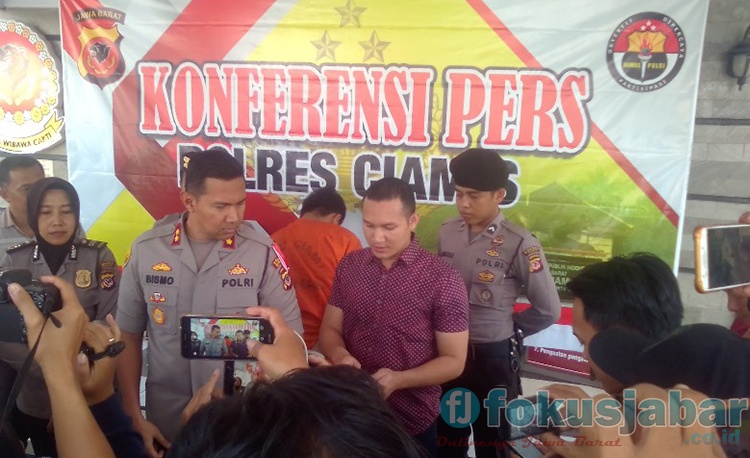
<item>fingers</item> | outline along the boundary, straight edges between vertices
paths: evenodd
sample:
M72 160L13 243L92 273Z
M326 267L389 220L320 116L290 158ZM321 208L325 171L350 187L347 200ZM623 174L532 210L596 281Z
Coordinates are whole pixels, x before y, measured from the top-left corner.
M60 291L63 307L67 307L76 306L81 307L79 301L72 284L56 276L43 276L39 278L43 283L52 284Z
M108 324L112 332L115 341L119 341L121 337L121 331L114 317L110 312L105 318L106 323Z
M208 394L209 400L211 397L211 395L215 389L216 384L218 381L221 373L220 369L215 369L212 373L207 383L203 385L200 390Z
M32 299L22 286L16 283L12 283L8 285L8 292L10 295L13 302L19 310L28 326L29 322L37 322L42 319L42 314L36 307Z
M739 223L746 224L750 224L750 212L746 212L742 214L739 219Z
M281 330L289 327L278 309L261 306L257 306L255 307L248 307L246 311L248 315L264 318L268 320L274 330L274 332L278 334Z

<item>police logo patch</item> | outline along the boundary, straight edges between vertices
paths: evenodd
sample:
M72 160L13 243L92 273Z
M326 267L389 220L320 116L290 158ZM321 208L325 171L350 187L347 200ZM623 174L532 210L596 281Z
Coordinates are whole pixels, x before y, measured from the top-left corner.
M291 277L288 270L282 267L279 271L282 281L282 285L284 290L289 290L292 286L292 282Z
M494 257L498 257L499 255L499 253L494 249L489 249L491 250L487 250L486 253L489 256Z
M105 272L100 275L100 288L104 290L110 290L115 287L114 273L110 272Z
M91 271L84 269L77 271L75 277L75 285L80 288L88 288L92 283L92 276Z
M543 268L543 264L542 264L540 255L535 252L526 256L528 257L530 273L540 272Z
M167 272L172 271L172 267L166 263L164 262L160 262L152 266L152 271Z
M250 271L247 268L243 267L240 263L236 263L231 269L228 269L228 273L231 275L241 275L246 274Z
M482 302L488 303L492 301L493 296L491 291L487 289L483 289L479 294L479 297Z
M155 292L149 297L149 301L156 303L162 303L166 301L166 297L161 293L159 292Z
M488 270L484 270L486 271L483 271L478 274L478 278L480 281L488 283L493 281L495 278L495 274L494 274Z
M100 267L103 269L110 269L116 267L116 263L113 261L103 261L102 263L101 261Z
M161 325L165 324L165 315L163 311L158 307L155 307L152 313L153 318L155 323Z
M504 240L504 236L500 235L494 237L491 243L493 247L494 246L499 246L503 244Z
M538 246L532 246L523 251L523 254L528 257L532 254L535 253L539 253L540 251L540 247Z

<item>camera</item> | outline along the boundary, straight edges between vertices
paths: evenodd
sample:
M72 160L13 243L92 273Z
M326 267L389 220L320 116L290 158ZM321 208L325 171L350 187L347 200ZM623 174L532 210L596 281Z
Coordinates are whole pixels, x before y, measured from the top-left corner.
M0 342L28 343L27 332L22 316L13 303L8 292L8 286L12 283L17 283L24 287L36 306L45 316L62 308L62 304L59 292L53 285L44 284L34 279L30 271L22 268L1 268L0 273Z

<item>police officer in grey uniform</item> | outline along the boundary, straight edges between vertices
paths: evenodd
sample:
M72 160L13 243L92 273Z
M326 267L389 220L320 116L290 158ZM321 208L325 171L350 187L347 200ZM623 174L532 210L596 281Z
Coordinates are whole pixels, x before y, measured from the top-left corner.
M109 313L115 314L118 294L119 271L113 254L105 242L77 238L76 234L79 224L80 205L77 193L71 184L59 178L42 178L28 188L27 212L30 226L35 238L10 248L0 261L0 267L16 267L30 270L33 277L56 275L75 285L77 296L90 320L104 320ZM45 383L39 366L34 364L27 375L17 401L18 417L31 437L34 448L40 455L54 454L54 439L47 431L48 422L51 417L51 407ZM20 343L0 343L0 359L18 370L28 355L28 346Z
M486 410L482 402L492 388L506 388L508 401L520 395L519 353L517 330L528 336L553 324L560 316L560 301L543 252L539 242L530 232L505 219L499 207L506 194L505 188L509 174L507 166L497 152L481 149L469 149L453 159L449 166L455 185L457 206L460 216L446 221L439 232L439 256L455 267L463 277L469 296L470 343L465 370L460 377L444 386L444 392L457 387L470 389L480 399L480 414L472 426L475 442L498 443L507 439L507 425L497 428L488 427ZM460 444L469 437L470 428L454 428L439 419L438 435L446 438L446 444ZM474 447L478 458L493 458L506 455L508 449L496 446ZM447 445L439 448L439 457L466 457L467 446ZM523 288L532 307L514 314L514 305Z
M187 314L214 315L244 314L246 307L262 305L278 308L293 329L302 333L301 317L287 266L269 238L261 235L242 223L245 209L245 189L244 170L233 157L221 150L210 150L197 155L190 161L181 198L186 208L185 216L173 223L158 225L135 239L124 266L117 319L127 346L118 362L118 373L125 411L133 418L135 427L143 436L149 456L161 456L159 448L166 447L179 430L181 412L193 395L209 378L213 370L222 366L221 362L184 359L181 355L180 317ZM140 413L138 390L141 367L141 343L144 330L149 335L148 372L146 387L146 421Z

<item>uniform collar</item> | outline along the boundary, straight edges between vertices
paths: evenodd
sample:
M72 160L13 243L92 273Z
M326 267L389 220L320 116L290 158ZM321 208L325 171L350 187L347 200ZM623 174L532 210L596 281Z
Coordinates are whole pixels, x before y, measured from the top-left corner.
M21 231L15 223L12 217L11 212L9 207L5 207L0 214L0 227L15 227L20 233Z
M487 238L494 238L499 232L502 224L505 219L501 210L497 215L478 236L483 236ZM469 232L468 226L463 220L461 222L459 230Z
M78 261L78 248L75 242L71 246L65 262L72 261ZM41 262L42 256L40 248L38 243L35 243L32 252L32 262Z
M171 236L171 248L183 248L183 243L186 243L187 234L185 232L187 215L186 212L174 226ZM221 245L220 250L230 252L236 250L237 238L237 232L235 235L230 238L221 240Z

